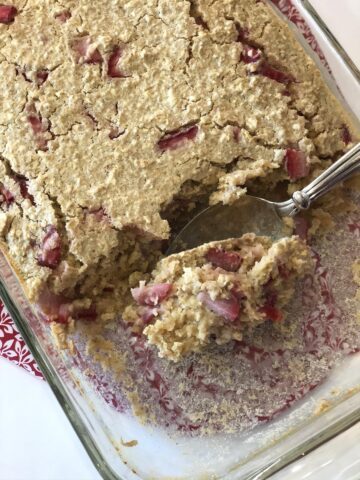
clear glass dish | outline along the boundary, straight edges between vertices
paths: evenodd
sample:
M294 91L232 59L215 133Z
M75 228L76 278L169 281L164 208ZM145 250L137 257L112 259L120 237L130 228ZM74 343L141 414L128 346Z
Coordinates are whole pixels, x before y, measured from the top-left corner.
M264 479L360 420L360 358L355 348L350 349L353 355L343 358L320 385L315 389L310 385L291 406L275 417L251 430L236 434L216 434L206 437L199 437L182 433L169 434L166 429L143 425L126 410L116 409L111 399L103 400L106 395L99 395L99 386L90 381L73 357L57 350L47 325L34 312L5 257L0 254L0 294L4 302L58 400L68 417L89 455L102 476L107 479L201 479L205 478L248 479ZM355 119L360 117L360 73L307 1L294 0L292 6L288 0L273 1L288 9L299 25L292 27L299 40L318 64L326 81L335 93L342 98L343 105ZM300 17L304 18L316 36L327 59L336 83L303 37L309 33L300 21ZM343 245L346 251L343 262L348 262L351 255L358 248L358 236L346 237Z

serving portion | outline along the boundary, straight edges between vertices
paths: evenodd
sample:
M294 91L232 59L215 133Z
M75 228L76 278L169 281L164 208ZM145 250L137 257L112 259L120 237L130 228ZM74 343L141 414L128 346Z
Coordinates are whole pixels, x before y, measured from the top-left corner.
M267 320L280 322L285 318L281 308L289 301L293 293L295 281L311 271L310 249L298 237L286 238L273 243L269 237L257 237L253 234L247 234L240 238L207 244L192 250L170 256L160 261L148 285L141 281L139 287L132 289L132 295L137 305L126 308L123 316L124 320L133 324L146 335L148 341L159 349L160 356L176 360L191 352L199 351L212 341L221 344L234 340L242 340L244 329L253 328Z

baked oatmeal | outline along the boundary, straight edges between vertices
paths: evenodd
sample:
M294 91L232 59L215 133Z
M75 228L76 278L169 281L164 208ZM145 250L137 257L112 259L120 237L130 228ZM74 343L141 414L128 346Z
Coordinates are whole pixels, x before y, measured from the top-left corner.
M125 309L124 319L139 328L146 336L149 342L158 348L160 356L176 360L193 351L199 351L212 341L221 344L234 340L241 340L244 329L253 328L267 320L280 323L284 318L283 308L294 293L295 281L311 270L310 248L298 237L284 238L275 242L268 237L259 237L252 234L247 234L238 239L232 239L208 244L165 258L158 263L149 284L142 283L131 291L135 304Z
M199 202L233 202L257 181L268 191L280 182L287 182L290 189L328 165L350 146L357 136L351 122L323 81L319 71L294 38L291 31L264 2L253 0L227 0L211 2L204 0L169 0L65 1L15 0L0 6L0 73L2 78L0 124L0 226L1 246L15 269L30 299L38 303L46 319L67 325L72 320L112 320L131 300L130 290L149 274L160 257L164 246L176 229L180 213L188 217ZM147 330L149 340L155 335L155 325ZM214 314L202 306L208 317Z

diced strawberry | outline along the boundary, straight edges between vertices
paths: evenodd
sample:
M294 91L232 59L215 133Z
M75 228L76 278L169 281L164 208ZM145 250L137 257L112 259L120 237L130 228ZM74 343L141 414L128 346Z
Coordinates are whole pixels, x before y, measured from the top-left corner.
M234 141L238 143L240 140L241 135L241 131L239 127L235 126L234 128L233 126L233 135Z
M152 322L157 315L158 313L158 309L153 307L147 306L143 306L145 307L141 307L140 311L139 311L141 319L142 320L144 324L148 324Z
M345 125L344 124L342 131L342 139L346 146L352 142L352 137L348 127Z
M292 149L287 149L284 161L284 165L287 172L290 178L290 180L294 181L305 177L310 173L310 167L307 158L304 152L298 150Z
M73 44L72 47L77 53L79 57L79 61L83 63L92 64L101 64L103 60L101 55L98 49L92 44L92 39L88 36L78 38Z
M217 315L221 317L230 322L235 322L238 318L240 314L240 304L238 299L235 295L231 295L230 298L224 299L220 299L212 300L210 296L207 292L200 292L197 297L200 302L208 309Z
M71 12L68 10L64 10L60 12L56 14L55 13L55 18L61 22L62 23L64 23L71 18Z
M120 60L122 56L123 52L122 48L118 46L115 46L109 58L108 63L108 70L107 72L109 77L114 78L125 78L129 77L125 73L121 71L120 66Z
M47 79L49 75L49 71L44 69L36 72L36 82L38 86L41 86Z
M205 256L206 260L216 267L219 267L227 271L232 272L236 272L239 268L242 262L242 259L238 253L233 251L227 251L217 248L210 248L207 252Z
M44 289L40 295L37 303L46 319L49 322L54 322L62 324L68 324L70 319L94 320L97 317L96 308L93 304L87 309L75 308L72 300L62 295L58 295L51 292L47 289Z
M190 127L186 127L170 134L166 135L158 142L158 146L161 151L171 150L175 150L183 145L187 141L191 141L195 139L198 133L199 129L197 125L195 125Z
M271 305L266 305L260 309L260 312L265 314L266 318L274 322L280 322L284 319L282 312L278 309L275 307Z
M298 215L294 219L294 223L295 225L294 230L294 234L298 235L300 238L306 241L308 237L308 233L309 227L308 221L305 218Z
M43 124L41 115L37 113L33 113L29 115L28 115L27 119L30 124L34 134L44 133L43 132L47 130L45 129Z
M282 71L274 67L268 63L264 61L256 72L260 74L275 81L283 84L287 84L295 81L295 78L290 74Z
M21 194L24 199L29 199L32 204L35 205L34 196L29 193L27 184L28 180L26 177L18 174L15 174L13 178L19 185Z
M255 63L262 59L262 52L260 49L252 47L244 43L243 48L241 55L241 59L245 64Z
M131 289L131 293L135 301L140 305L156 306L158 305L169 296L172 290L172 284L166 283L160 283L162 284L147 285L149 286L141 285L136 288Z
M27 108L29 113L27 119L29 123L36 138L36 142L39 150L46 151L48 150L47 142L48 144L48 139L44 137L43 133L49 132L49 124L48 120L44 120L39 112L37 112L33 104Z
M65 324L69 323L70 317L72 317L72 304L70 303L63 303L59 305L57 312L57 316L55 317L51 320L49 321L55 321L56 323Z
M49 75L49 71L45 69L41 70L38 70L35 74L35 81L38 86L41 86L47 79ZM30 83L33 83L33 78L26 69L21 69L20 67L16 67L16 71L18 75L21 74L25 80L26 81ZM36 113L35 107L31 107L28 109L30 113Z
M93 215L95 219L99 222L105 221L109 221L109 218L105 211L103 207L98 208L100 209L94 210L89 210L87 209L86 208L85 213Z
M17 10L15 6L9 5L0 5L0 23L5 24L9 24L13 22L15 17L17 13Z
M13 202L15 198L15 197L1 182L0 185L0 203L5 202L7 206L10 206ZM2 197L2 201L1 199Z
M54 269L59 265L61 258L61 239L55 226L49 225L47 229L46 233L42 241L42 244L40 248L40 253L37 259L39 266L45 266L49 268Z
M240 303L244 300L246 299L246 295L242 292L239 285L235 283L235 285L231 290L231 292L232 296L236 297Z
M47 288L40 293L37 303L46 319L49 322L55 322L63 324L67 324L70 318L71 314L71 301L63 295L57 295L51 292Z

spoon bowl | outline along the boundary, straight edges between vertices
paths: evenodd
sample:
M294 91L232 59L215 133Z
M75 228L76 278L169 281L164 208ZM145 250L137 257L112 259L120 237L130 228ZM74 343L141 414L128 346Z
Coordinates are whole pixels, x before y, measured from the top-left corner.
M207 208L194 217L181 231L169 247L167 255L196 247L205 243L239 237L246 233L252 232L258 235L269 236L276 240L284 236L285 232L283 217L293 217L302 210L306 210L318 199L331 190L337 185L360 172L360 143L358 143L301 191L296 191L289 200L282 202L273 202L257 197L245 195L231 205L218 204Z
M284 223L273 203L260 198L247 195L245 195L231 205L218 204L207 208L194 217L181 231L174 240L167 251L167 255L193 248L208 242L224 240L230 238L237 238L248 232L253 232L258 235L264 235L272 237L275 240L284 236Z

